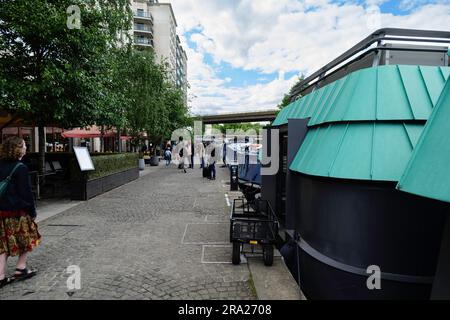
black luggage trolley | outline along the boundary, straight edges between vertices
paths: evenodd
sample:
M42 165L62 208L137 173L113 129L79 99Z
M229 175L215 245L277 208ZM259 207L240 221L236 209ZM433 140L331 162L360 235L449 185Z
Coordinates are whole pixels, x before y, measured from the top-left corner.
M241 198L234 200L231 210L230 225L230 240L233 244L232 257L232 263L236 265L240 264L240 260L241 248L244 244L248 244L252 245L252 251L246 253L256 253L253 246L260 245L262 246L263 261L266 266L272 266L274 252L273 245L275 244L278 231L278 222L269 201L258 199L251 203L247 202ZM237 206L238 203L242 205Z

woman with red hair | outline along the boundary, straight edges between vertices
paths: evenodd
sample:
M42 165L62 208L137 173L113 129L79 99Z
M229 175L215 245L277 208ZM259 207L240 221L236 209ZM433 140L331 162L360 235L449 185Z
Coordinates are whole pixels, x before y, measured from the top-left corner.
M32 251L34 247L40 243L41 237L34 221L36 217L36 210L27 166L21 162L22 157L26 154L26 145L24 139L17 137L10 137L2 144L0 152L0 180L9 179L9 184L5 192L0 198L0 287L10 283L14 280L21 280L32 277L36 274L37 270L27 267L26 263L27 259L27 253ZM16 266L16 270L13 277L6 277L6 264L9 256L19 256Z

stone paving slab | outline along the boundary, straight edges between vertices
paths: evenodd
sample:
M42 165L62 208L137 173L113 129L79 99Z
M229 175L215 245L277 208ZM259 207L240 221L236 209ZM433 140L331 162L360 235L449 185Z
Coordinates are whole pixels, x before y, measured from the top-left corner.
M43 243L30 254L29 265L39 268L39 273L35 277L0 289L0 299L187 299L216 299L247 300L256 298L250 282L250 273L247 264L234 266L226 261L228 250L229 208L225 199L221 180L226 179L227 170L218 168L218 179L214 181L203 179L199 169L190 170L185 174L174 166L169 167L159 166L147 171L141 178L88 201L79 204L57 215L40 222L39 226L43 239ZM67 269L71 265L79 266L81 273L81 289L68 288L67 284L71 274ZM187 239L201 244L183 244L183 235L190 226L208 225L224 227L219 229L191 229ZM12 273L17 257L8 260L8 274ZM219 242L225 247L204 247Z

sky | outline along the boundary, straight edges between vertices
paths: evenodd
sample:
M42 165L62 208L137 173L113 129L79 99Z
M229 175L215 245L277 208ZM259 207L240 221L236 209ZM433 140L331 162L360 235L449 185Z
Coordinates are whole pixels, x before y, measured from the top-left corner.
M172 4L177 22L177 31L188 58L188 102L192 114L199 115L276 109L283 97L302 75L308 76L378 29L388 27L450 31L450 0L356 0L350 1L334 0L160 0Z

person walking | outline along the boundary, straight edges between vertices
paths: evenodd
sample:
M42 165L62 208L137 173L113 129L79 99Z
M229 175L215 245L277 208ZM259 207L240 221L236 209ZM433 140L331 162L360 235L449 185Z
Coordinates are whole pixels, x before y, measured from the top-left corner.
M179 142L177 146L179 150L179 153L178 153L180 161L178 168L183 170L185 174L187 172L185 168L185 157L187 157L187 153L185 149L186 149L183 141L183 137L181 135L179 138Z
M195 148L194 144L195 146L194 140L192 143L191 141L190 148L190 168L193 169L194 169L194 164L195 152Z
M20 161L26 153L26 145L23 139L18 137L10 137L4 141L1 147L0 154L0 180L3 182L9 181L4 192L0 197L0 288L14 281L30 278L36 274L38 270L27 267L27 256L41 241L41 237L38 231L37 225L34 221L36 217L36 209L27 166ZM6 277L6 271L7 259L12 256L19 256L16 266L14 276L10 277Z
M205 143L202 141L201 141L196 145L197 149L197 154L200 159L200 169L206 168L205 167Z
M216 178L216 170L215 166L216 160L216 148L215 137L212 137L212 141L208 149L210 150L209 159L210 177L211 180L215 180Z
M166 166L169 166L171 162L172 152L171 154L171 149L170 145L167 145L165 151L164 150L164 155L166 162Z

